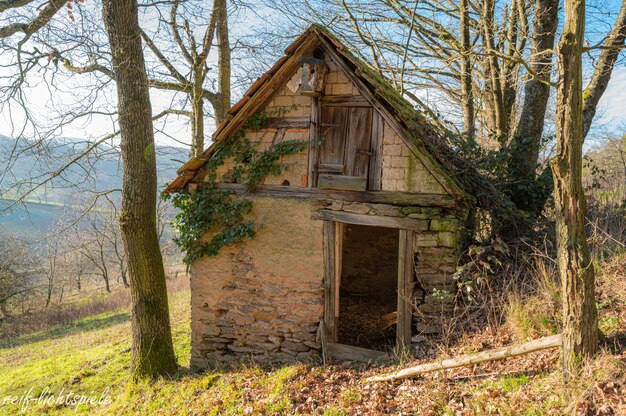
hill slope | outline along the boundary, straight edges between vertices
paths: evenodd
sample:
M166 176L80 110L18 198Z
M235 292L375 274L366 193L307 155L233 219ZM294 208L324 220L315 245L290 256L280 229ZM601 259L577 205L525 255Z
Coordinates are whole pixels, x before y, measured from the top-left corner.
M0 410L1 414L20 414L19 397L29 393L34 398L23 410L23 414L135 414L140 415L161 414L304 414L345 415L416 414L424 415L447 414L479 415L490 414L599 414L603 415L622 414L626 409L626 354L621 346L611 352L606 346L595 361L588 362L579 380L572 382L570 393L563 393L558 363L558 351L542 352L494 363L426 375L420 378L392 383L363 384L362 378L389 369L349 363L338 366L315 367L296 365L270 370L251 365L197 373L187 368L190 352L189 290L171 294L171 311L175 348L181 368L177 374L151 383L127 386L130 351L130 327L128 311L124 310L93 316L63 328L55 328L6 341L0 344L0 399L5 401ZM623 286L626 256L621 256L605 266L605 273L600 277L601 323L615 322L609 331L613 334L625 333L626 290L613 290L617 281ZM495 335L477 330L446 353L434 351L438 355L468 353L501 344L512 336L502 327ZM36 401L40 394L56 396L69 393L98 398L102 396L108 402L89 404L47 404Z

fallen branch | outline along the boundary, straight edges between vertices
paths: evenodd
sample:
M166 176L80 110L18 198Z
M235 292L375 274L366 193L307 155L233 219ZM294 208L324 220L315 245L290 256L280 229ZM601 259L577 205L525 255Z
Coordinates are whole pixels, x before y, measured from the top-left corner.
M498 360L526 354L537 351L562 346L562 335L558 334L552 336L546 337L531 341L521 345L513 345L485 351L471 355L467 355L412 367L386 374L370 377L364 381L368 382L387 381L409 377L438 370L448 369L490 361Z

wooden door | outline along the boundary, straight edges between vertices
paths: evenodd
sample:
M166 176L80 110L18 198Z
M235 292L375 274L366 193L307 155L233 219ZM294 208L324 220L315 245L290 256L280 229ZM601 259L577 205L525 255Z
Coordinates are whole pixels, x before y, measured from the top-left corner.
M336 189L367 190L370 161L372 154L372 129L373 109L366 107L322 107L321 116L321 143L318 162L318 187Z

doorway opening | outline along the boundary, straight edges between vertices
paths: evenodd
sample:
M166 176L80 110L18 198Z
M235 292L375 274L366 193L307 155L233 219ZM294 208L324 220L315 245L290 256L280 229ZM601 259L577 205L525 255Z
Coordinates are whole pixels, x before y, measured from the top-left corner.
M398 295L397 293L398 283L399 229L349 224L344 224L343 231L341 257L341 272L339 284L337 331L337 343L379 351L391 352L396 344Z

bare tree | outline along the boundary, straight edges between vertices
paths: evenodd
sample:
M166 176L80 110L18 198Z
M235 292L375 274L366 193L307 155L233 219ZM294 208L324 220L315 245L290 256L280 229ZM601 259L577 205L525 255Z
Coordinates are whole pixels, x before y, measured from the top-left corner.
M524 101L518 125L511 141L511 159L508 166L509 182L509 193L513 202L522 210L531 211L539 215L544 206L544 201L537 201L547 192L519 191L533 187L537 188L536 181L537 165L542 144L544 125L551 86L550 78L552 71L553 52L558 23L558 0L538 0L535 4L529 70L529 78L524 85Z
M11 316L11 304L22 298L32 295L37 289L37 285L30 279L31 269L29 252L25 246L13 239L4 238L0 240L0 311L2 315L0 318L0 322L6 317Z
M176 367L171 334L164 268L156 228L156 163L148 81L145 69L138 18L136 0L103 0L103 19L109 38L118 95L119 120L124 178L122 193L122 214L120 221L129 268L130 285L132 302L132 350L131 373L134 378L155 376L173 371Z
M44 260L43 264L46 266L42 269L46 282L45 308L49 307L51 303L54 290L57 286L60 280L59 267L61 252L60 254L59 245L57 241L53 240L47 243L44 247L44 251L43 256Z
M585 198L582 186L581 174L582 170L582 147L584 139L583 111L582 59L585 25L585 2L581 0L565 0L565 21L558 52L559 74L559 83L557 91L557 154L552 164L554 179L557 245L557 260L562 288L563 312L563 373L566 380L576 375L582 358L591 356L597 348L598 325L594 291L594 272L585 232Z
M109 254L107 245L108 241L106 224L104 224L93 214L89 220L85 230L82 227L77 230L80 236L77 240L78 250L90 263L104 283L106 292L111 292L109 266L108 268L109 258Z

